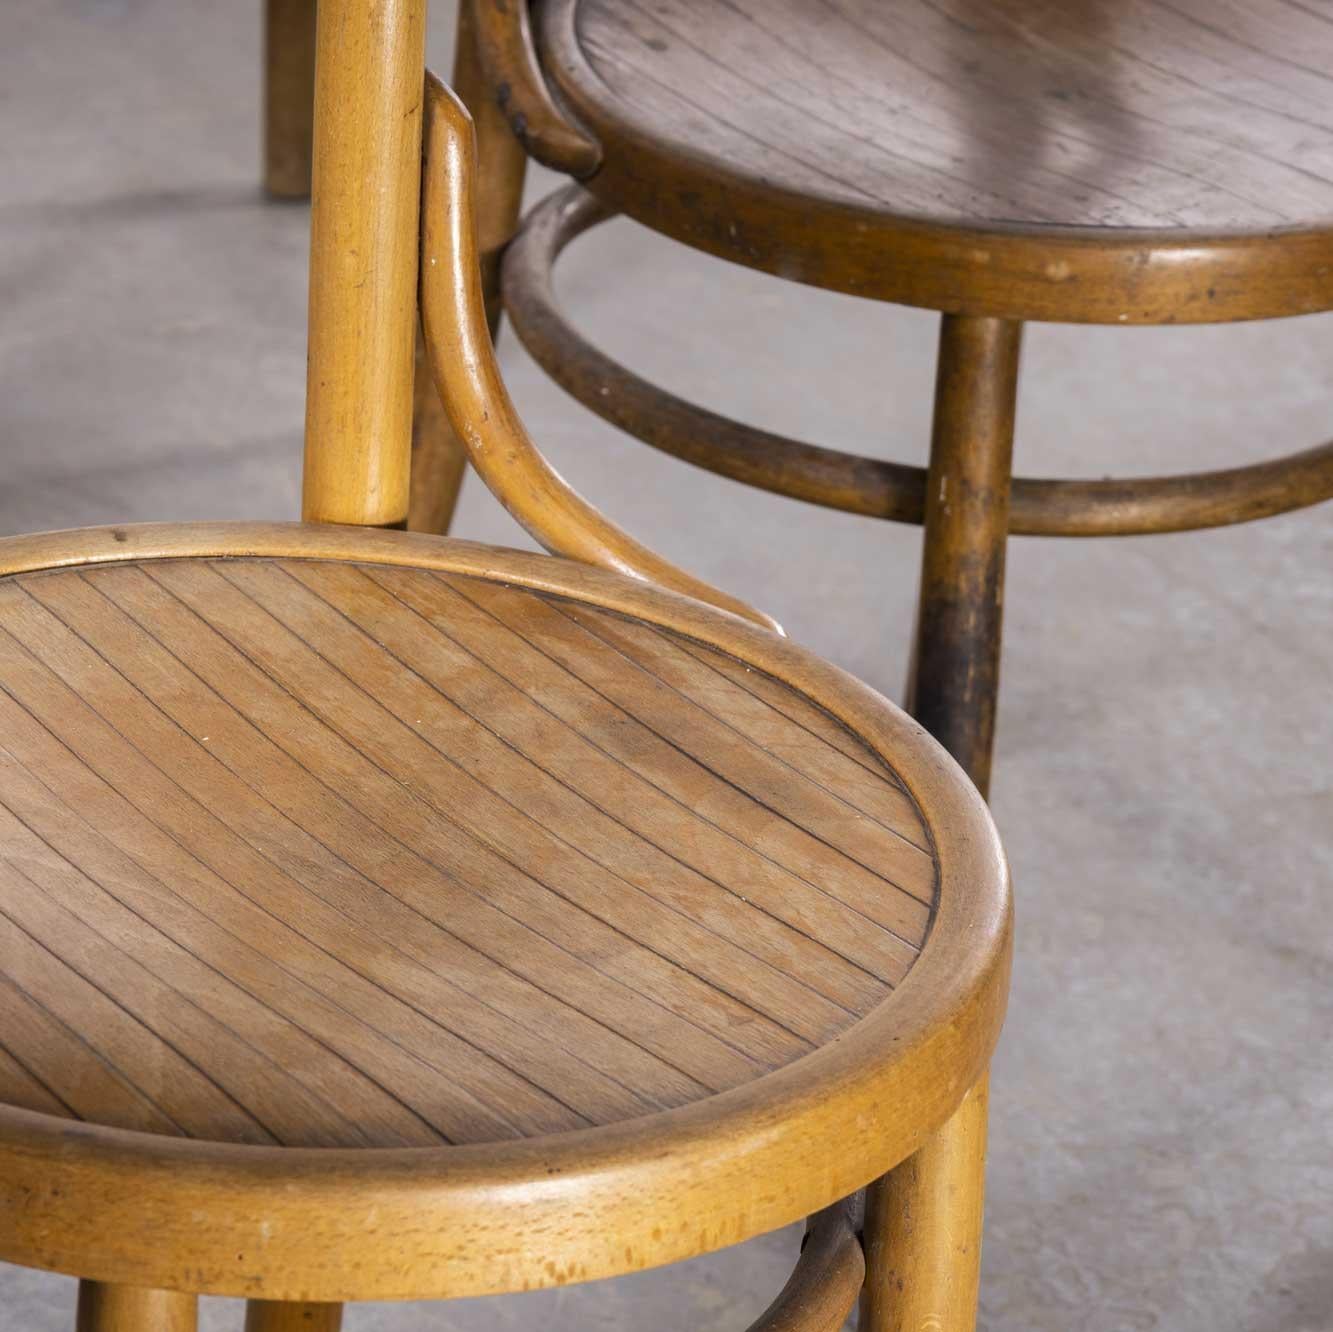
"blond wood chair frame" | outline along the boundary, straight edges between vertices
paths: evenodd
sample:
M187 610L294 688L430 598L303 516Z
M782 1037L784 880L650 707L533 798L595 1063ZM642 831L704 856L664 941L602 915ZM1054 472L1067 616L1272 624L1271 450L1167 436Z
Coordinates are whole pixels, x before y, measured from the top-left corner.
M471 207L476 152L467 112L438 80L423 77L424 0L322 0L318 25L304 525L232 524L114 528L9 539L0 544L0 575L127 561L228 556L352 559L457 572L569 597L670 629L762 668L797 689L887 757L926 816L941 885L927 949L892 999L840 1039L776 1073L699 1103L584 1132L472 1147L352 1150L251 1147L142 1134L0 1106L0 1259L80 1275L79 1332L190 1332L198 1292L249 1296L248 1332L338 1327L342 1300L465 1296L597 1278L695 1255L818 1213L794 1277L758 1325L766 1331L835 1329L863 1292L863 1327L969 1328L975 1320L986 1109L985 1071L1003 1020L1010 954L1010 909L1005 861L983 802L942 749L870 690L773 633L770 620L652 555L581 500L533 448L502 386L490 346ZM408 519L418 275L430 362L454 428L482 476L521 523L567 562L397 531ZM870 1192L863 1244L844 1199L880 1175ZM426 108L425 196L420 193L423 103Z

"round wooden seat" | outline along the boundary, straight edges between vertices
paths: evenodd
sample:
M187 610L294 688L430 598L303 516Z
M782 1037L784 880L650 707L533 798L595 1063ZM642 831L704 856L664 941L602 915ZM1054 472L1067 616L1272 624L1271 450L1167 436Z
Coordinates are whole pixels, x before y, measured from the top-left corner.
M751 0L730 6L684 0L656 7L602 0L548 0L539 11L542 62L567 103L601 146L604 160L588 185L607 202L668 234L728 258L818 285L947 311L1020 318L1114 322L1202 321L1299 313L1333 306L1333 24L1314 8L1275 0L1223 9L1202 0L1178 3L920 0Z
M828 1204L900 1160L982 1070L998 1024L1007 939L1004 873L984 811L941 752L896 710L787 643L688 601L561 562L442 541L355 530L204 527L73 534L6 543L0 583L0 1168L32 1181L25 1217L0 1229L6 1258L133 1283L291 1298L453 1295L602 1275L737 1240ZM282 1289L283 1246L308 1243L312 1226L327 1252L323 1284ZM157 1256L117 1247L126 1216L148 1214L178 1237ZM133 1192L118 1193L116 1172L134 1169ZM662 1234L687 1196L681 1234Z

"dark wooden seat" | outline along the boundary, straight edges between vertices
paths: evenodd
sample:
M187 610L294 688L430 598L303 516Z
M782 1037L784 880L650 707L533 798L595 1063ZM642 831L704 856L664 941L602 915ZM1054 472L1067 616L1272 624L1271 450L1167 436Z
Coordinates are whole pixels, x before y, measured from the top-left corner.
M690 0L652 6L609 0L546 0L538 12L542 61L555 86L603 149L593 187L603 200L691 244L804 281L935 308L1027 318L1157 321L1168 296L1178 320L1217 318L1244 295L1248 314L1294 313L1333 305L1333 20L1316 8L1274 0L1249 5L1025 0L836 0L747 0L730 6ZM1263 298L1233 290L1261 254L1269 278ZM988 268L1009 268L1007 302L974 289ZM1034 242L1027 269L994 248ZM1182 268L1192 281L1182 300Z
M485 1143L605 1125L704 1100L801 1060L889 1000L927 941L937 864L920 810L879 756L793 688L678 634L572 601L459 574L334 561L198 559L28 574L0 581L0 938L1 1102L108 1126L218 1141L352 1147Z

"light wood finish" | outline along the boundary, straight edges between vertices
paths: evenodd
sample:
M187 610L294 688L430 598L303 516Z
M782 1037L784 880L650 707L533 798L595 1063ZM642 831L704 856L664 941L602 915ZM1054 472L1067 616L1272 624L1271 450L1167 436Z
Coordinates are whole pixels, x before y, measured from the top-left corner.
M0 541L0 1049L0 1259L80 1275L88 1327L105 1332L193 1316L193 1292L246 1296L248 1332L339 1327L342 1301L479 1295L614 1275L720 1248L820 1210L794 1274L755 1332L833 1332L846 1315L865 1266L843 1199L916 1153L925 1172L966 1087L983 1075L1003 1020L1011 948L1008 873L983 802L924 731L857 682L771 633L768 621L638 548L569 490L524 435L494 365L471 211L474 165L467 113L431 79L427 222L421 254L425 341L454 426L490 484L547 542L614 571L383 529L407 517L412 259L402 241L418 210L415 157L422 12L406 1L321 0L305 512L319 524L113 528Z
M476 176L475 140L465 109L439 80L428 74L426 93L425 167L422 206L421 302L426 342L439 393L476 470L514 518L551 552L680 591L772 628L778 628L770 618L662 559L610 522L568 485L536 448L518 416L495 362L481 286L473 202Z
M913 1152L984 1068L1003 1016L1010 914L1003 863L985 807L921 730L854 680L781 639L695 602L593 568L439 539L353 528L201 525L56 534L0 542L7 641L6 911L23 998L63 1056L24 1073L8 1063L0 1125L0 1187L25 1206L1 1209L0 1258L110 1281L294 1300L455 1296L610 1275L716 1248L819 1210ZM889 886L931 865L909 836L932 847L937 883L929 932L914 962L910 921L925 925L921 893ZM20 1063L46 1056L19 1023Z
M318 7L309 341L303 512L307 520L389 526L406 524L409 506L421 132L421 81L424 57L424 0L320 0Z
M0 937L7 964L10 1076L0 1070L0 1100L112 1126L219 1141L358 1147L490 1142L603 1125L694 1102L765 1077L852 1029L905 979L924 944L935 897L935 866L921 812L868 748L847 757L795 721L812 705L789 690L781 713L720 670L717 654L598 611L472 579L346 563L230 560L143 564L15 577L0 586L0 727L8 739L0 773Z
M981 1252L989 1079L983 1078L968 1094L956 1112L919 1151L867 1191L864 1233L868 1276L861 1304L858 1332L971 1332L976 1321Z
M303 199L309 197L311 184L311 148L313 132L316 0L265 0L264 129L264 183L267 193L275 199Z
M112 1286L90 1281L81 1281L79 1288L76 1326L77 1332L197 1332L197 1297L188 1294L127 1286Z
M435 385L422 335L418 331L414 364L412 438L410 473L410 500L407 526L410 531L445 534L450 528L466 470L467 454L454 434Z
M523 146L513 135L480 62L473 4L466 0L458 8L453 90L472 116L477 141L478 183L475 199L479 265L486 320L493 340L498 334L502 310L500 291L501 258L518 224L527 159ZM415 375L410 530L443 534L448 532L466 467L467 453L453 431L438 395L423 344L418 337Z
M527 158L524 146L515 135L499 103L496 83L489 78L477 48L487 21L498 9L488 0L463 0L459 5L452 90L473 120L477 158L477 184L473 195L478 257L487 318L493 337L497 333L500 314L500 260L515 231L520 213ZM481 10L480 24L475 12Z
M941 328L934 425L925 514L919 620L907 707L960 763L984 795L988 792L999 676L1004 569L1014 425L1022 328L1012 322L945 316Z
M287 1303L255 1300L248 1302L244 1332L340 1332L342 1325L342 1305L334 1303Z
M1304 313L1333 306L1333 25L1312 7L1273 0L1219 10L1211 1L1088 0L1057 6L1030 0L846 0L816 7L803 0L749 0L725 6L694 0L655 6L611 0L549 0L539 11L543 65L564 102L602 147L602 165L588 185L609 205L696 247L819 286L946 311L1008 318L1117 323L1202 322Z

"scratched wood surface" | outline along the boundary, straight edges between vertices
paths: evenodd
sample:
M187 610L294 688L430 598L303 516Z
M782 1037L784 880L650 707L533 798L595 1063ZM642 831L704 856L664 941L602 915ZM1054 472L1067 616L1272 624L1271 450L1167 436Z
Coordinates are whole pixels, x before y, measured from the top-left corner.
M929 924L937 871L917 808L878 758L791 688L670 632L554 597L459 575L333 561L184 559L14 576L0 587L0 1100L29 1109L162 1134L285 1145L391 1145L494 1141L625 1120L751 1081L833 1039L886 997L915 961Z
M1325 0L829 0L654 0L577 0L577 38L601 88L590 95L687 152L717 159L736 171L810 196L933 219L1122 227L1263 230L1333 217L1333 6Z

